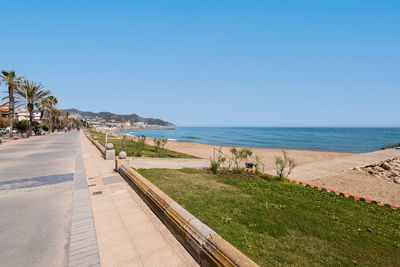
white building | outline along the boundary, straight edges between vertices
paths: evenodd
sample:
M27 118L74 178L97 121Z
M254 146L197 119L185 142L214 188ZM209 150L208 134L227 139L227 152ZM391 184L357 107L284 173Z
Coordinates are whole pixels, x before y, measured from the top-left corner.
M132 126L140 128L145 128L147 125L143 122L136 122L132 124Z
M23 110L17 109L16 112L15 111L18 121L27 120L29 120L29 112L27 110ZM35 112L33 113L34 117L33 116L34 121L40 122L40 112Z

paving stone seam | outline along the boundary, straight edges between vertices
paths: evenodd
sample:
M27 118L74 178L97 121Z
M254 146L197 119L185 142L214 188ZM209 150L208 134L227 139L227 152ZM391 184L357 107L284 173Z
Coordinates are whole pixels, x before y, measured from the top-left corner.
M100 262L95 229L88 189L80 142L80 135L78 135L76 154L76 168L74 176L74 181L73 204L71 224L71 233L68 251L68 266L98 266ZM87 249L91 246L91 250Z
M118 215L120 218L124 228L128 233L128 230L121 215L119 211L115 206L115 203L113 197L112 199L112 195L109 196L113 205L113 206L118 214ZM99 169L99 167L96 162L94 158L93 160L94 155L92 154L89 155L94 163L93 165L95 166L98 171ZM133 246L133 243L130 236L129 240L130 240L132 245L135 250L137 255L138 255L138 252L135 246ZM140 256L138 260L142 263L143 266L142 260L141 262ZM90 146L89 146L91 150L94 147ZM102 175L98 175L98 177L102 177Z

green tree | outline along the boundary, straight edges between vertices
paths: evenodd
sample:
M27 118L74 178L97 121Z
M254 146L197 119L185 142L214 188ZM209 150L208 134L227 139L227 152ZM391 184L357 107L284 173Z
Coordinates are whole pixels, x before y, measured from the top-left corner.
M15 92L17 95L17 101L21 103L25 101L26 101L29 114L29 130L28 135L31 136L32 134L33 121L34 113L34 107L39 105L40 104L42 99L43 99L50 94L50 90L44 90L44 86L40 83L32 82L25 80L24 80L22 84L17 88L16 88Z
M59 110L53 107L52 112L52 127L58 129L58 130L62 130L65 126L65 122L62 118L62 112Z
M29 129L29 122L26 120L20 120L22 121L18 121L15 123L15 127L19 133L20 132L22 134L28 131Z
M5 128L9 126L8 120L5 118L1 118L0 116L0 129Z
M46 110L47 104L47 100L48 102L47 98L42 98L40 102L36 104L37 109L40 111L40 119L42 122L44 115L44 114Z
M48 96L48 97L44 99L38 104L39 108L41 111L41 117L43 117L43 113L44 115L45 111L48 111L49 117L49 133L52 133L53 129L53 125L54 119L53 121L54 115L54 108L58 103L58 101L56 97L52 96Z
M294 159L290 158L287 152L286 151L282 151L283 155L283 157L277 156L275 156L275 169L278 176L280 180L283 180L288 177L296 166L296 163Z
M8 87L8 96L2 99L8 99L9 109L9 116L10 128L9 137L12 138L13 136L14 113L14 109L15 105L14 100L14 90L19 87L23 78L24 77L17 77L15 73L15 71L11 71L7 72L6 71L2 71L0 75L0 78L4 84Z

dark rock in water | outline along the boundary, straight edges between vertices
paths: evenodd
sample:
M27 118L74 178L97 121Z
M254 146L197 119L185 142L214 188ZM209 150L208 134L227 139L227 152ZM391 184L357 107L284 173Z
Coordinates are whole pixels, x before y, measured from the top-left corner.
M389 149L396 148L400 148L400 143L392 146L383 147L382 149Z

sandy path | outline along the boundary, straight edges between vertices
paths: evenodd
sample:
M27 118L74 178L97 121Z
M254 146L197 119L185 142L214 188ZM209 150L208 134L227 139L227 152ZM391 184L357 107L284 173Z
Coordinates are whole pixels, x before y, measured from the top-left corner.
M287 150L286 150L291 158L295 159L297 166L305 164L310 163L335 159L353 155L358 155L353 153L324 152L316 151ZM168 142L167 149L192 155L197 156L208 159L213 158L214 154L214 149L219 147L205 144L185 142ZM274 157L278 155L282 155L282 149L272 149L250 148L253 152L253 156L257 155L261 157L261 161L264 165L264 171L274 169ZM233 147L223 147L222 151L228 156L232 156L229 150ZM153 141L147 138L146 143L150 145L154 145ZM114 133L109 135L116 137L121 135ZM131 137L133 139L137 138ZM242 163L244 166L244 161Z
M310 151L287 150L289 156L296 160L297 165L302 165L308 163L321 161L334 159L348 156L355 154L347 153L326 152ZM202 157L208 158L213 157L214 150L214 146L203 144L196 143L174 142L168 142L168 149L190 154ZM252 148L253 155L258 155L262 157L262 162L265 166L265 171L269 170L274 168L274 157L277 155L281 155L282 153L280 149L268 149ZM224 147L222 151L229 156L230 152L229 151L230 147Z
M310 183L318 186L322 186L340 191L346 193L350 193L354 195L357 195L386 203L393 204L400 207L400 185L375 176L363 173L357 170L350 170L312 180Z

